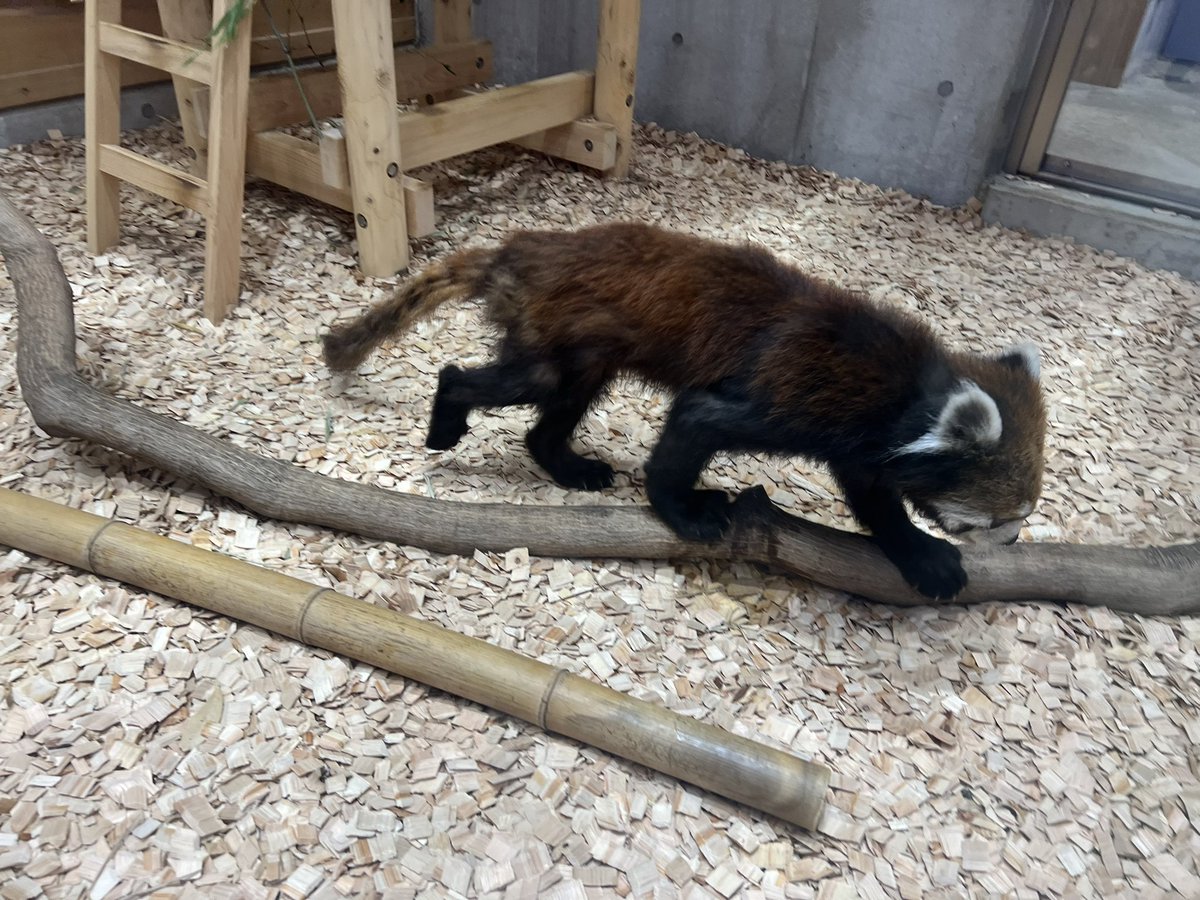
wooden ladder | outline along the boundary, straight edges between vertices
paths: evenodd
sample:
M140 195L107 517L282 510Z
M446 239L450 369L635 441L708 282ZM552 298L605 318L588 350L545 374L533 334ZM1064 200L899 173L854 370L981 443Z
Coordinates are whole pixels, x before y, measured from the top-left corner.
M128 182L201 213L206 221L203 309L210 321L219 322L236 302L239 291L251 29L248 17L241 22L231 43L213 50L121 26L121 0L86 0L85 87L85 129L88 245L91 252L99 254L116 243L120 233L120 182ZM120 66L123 58L171 73L178 88L183 80L209 86L207 158L198 155L197 164L204 177L168 166L120 146ZM177 16L194 20L195 0L173 0L169 5L160 1L160 8L174 5ZM235 0L212 0L212 26L218 24ZM202 142L189 140L199 150Z

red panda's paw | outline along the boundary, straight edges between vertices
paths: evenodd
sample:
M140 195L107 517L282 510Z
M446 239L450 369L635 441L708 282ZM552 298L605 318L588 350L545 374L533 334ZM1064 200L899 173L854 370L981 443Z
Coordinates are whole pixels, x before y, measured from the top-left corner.
M968 578L962 563L962 557L959 548L948 542L929 536L927 541L923 541L909 553L900 558L894 560L906 581L920 593L935 600L950 600L957 596L966 586Z
M439 375L438 387L431 411L430 424L426 440L426 448L439 451L450 449L466 434L469 429L467 418L469 407L450 400L448 396L454 385L460 380L463 373L456 365L446 365Z
M651 497L653 507L666 524L682 538L693 541L710 542L720 539L728 528L732 517L732 507L728 495L722 491L712 490L690 490L684 493L663 498Z
M598 491L612 486L615 476L612 466L600 460L591 459L575 454L559 456L552 468L546 467L556 482L565 487L581 490Z

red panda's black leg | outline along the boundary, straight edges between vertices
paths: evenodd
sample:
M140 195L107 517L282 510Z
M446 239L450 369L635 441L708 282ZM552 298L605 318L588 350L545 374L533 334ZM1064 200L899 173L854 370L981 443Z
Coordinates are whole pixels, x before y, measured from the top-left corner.
M495 407L539 403L543 401L554 387L555 379L542 368L525 362L508 361L465 370L451 364L440 371L437 393L434 400L426 446L435 450L443 450L454 446L468 430L467 415L475 407Z
M535 461L562 486L586 490L598 490L611 486L614 478L613 468L605 462L581 456L570 447L570 440L577 426L604 386L603 380L564 373L561 380L562 386L559 391L542 402L540 419L527 435L526 444Z
M870 530L876 543L909 584L926 596L936 599L952 599L966 586L967 576L961 561L961 552L955 545L928 534L915 526L909 518L900 495L895 489L883 485L866 475L835 468L834 473L844 490L847 504L857 519Z
M688 390L680 393L672 407L661 435L646 466L648 500L659 517L679 535L689 540L710 541L720 538L731 521L730 498L721 490L696 490L693 485L714 454L721 450L755 447L763 443L761 420L752 413L747 402L700 390Z

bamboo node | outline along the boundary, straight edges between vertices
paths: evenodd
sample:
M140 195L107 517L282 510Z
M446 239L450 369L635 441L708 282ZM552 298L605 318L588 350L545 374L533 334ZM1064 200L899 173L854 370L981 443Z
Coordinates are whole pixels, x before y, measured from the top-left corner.
M540 701L537 717L537 722L540 728L545 731L552 730L547 727L546 719L549 703L554 692L563 678L570 673L565 669L559 668L547 686Z
M118 523L116 519L109 519L92 534L85 547L85 557L88 570L94 573L96 572L96 566L93 559L93 552L97 541L102 534L111 526Z
M331 589L318 586L305 598L297 619L296 632L297 639L303 643L307 643L307 637L305 633L305 628L306 618L313 603L320 595Z

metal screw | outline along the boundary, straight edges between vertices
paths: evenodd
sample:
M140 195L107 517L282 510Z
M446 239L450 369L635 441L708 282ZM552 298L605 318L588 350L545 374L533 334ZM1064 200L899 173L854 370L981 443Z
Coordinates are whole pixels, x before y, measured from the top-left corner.
M484 67L485 61L483 57L477 57L475 61L475 65L477 69L481 69Z
M628 107L632 107L633 103L633 95L629 94L625 99L625 105Z
M356 220L357 224L360 228L367 228L368 222L366 216L359 212L356 216Z
M593 141L587 138L584 143L585 147L588 152L592 151L594 147Z
M399 171L397 163L393 162L388 164L386 171L389 178L395 178Z

